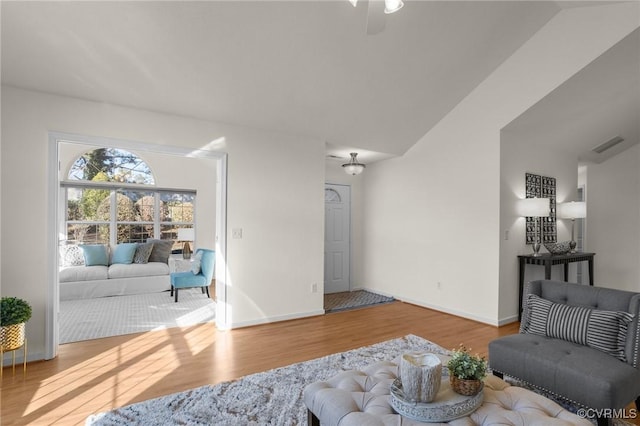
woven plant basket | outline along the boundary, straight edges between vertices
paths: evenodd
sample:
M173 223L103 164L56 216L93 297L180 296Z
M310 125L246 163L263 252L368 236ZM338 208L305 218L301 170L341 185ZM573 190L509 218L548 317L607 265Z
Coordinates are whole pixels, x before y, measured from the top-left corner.
M25 340L25 323L21 323L5 326L0 326L0 346L3 352L12 351L19 348L24 344Z
M470 396L476 395L480 390L482 386L482 380L472 380L460 379L454 375L450 375L450 383L453 390L461 395Z

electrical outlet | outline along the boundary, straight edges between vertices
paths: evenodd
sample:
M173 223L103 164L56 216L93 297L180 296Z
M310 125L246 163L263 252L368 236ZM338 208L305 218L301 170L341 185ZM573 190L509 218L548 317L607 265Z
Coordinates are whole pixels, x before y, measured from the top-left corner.
M242 239L242 228L236 228L232 229L232 238L237 239Z

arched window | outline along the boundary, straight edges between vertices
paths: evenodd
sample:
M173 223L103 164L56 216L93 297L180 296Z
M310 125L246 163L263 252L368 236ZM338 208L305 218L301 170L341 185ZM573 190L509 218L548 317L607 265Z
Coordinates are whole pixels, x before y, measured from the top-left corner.
M97 180L111 182L154 185L155 180L150 168L143 160L136 155L127 151L115 148L100 148L88 152L78 157L70 168L68 175L68 180L78 180L93 181Z
M69 168L67 180L61 182L66 201L65 228L66 244L81 244L94 243L112 245L121 243L144 242L151 238L174 241L174 248L177 252L182 246L182 241L178 241L178 228L195 228L195 208L196 190L181 190L155 187L155 178L148 164L134 153L114 148L98 148L80 155Z

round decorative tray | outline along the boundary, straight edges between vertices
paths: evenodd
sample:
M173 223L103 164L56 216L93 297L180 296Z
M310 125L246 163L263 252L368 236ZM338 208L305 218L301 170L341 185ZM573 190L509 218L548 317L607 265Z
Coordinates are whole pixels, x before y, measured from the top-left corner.
M443 379L438 393L434 401L427 403L422 403L409 400L404 395L400 379L395 379L390 388L391 397L390 399L392 407L401 415L410 419L422 422L447 422L470 414L482 405L483 401L483 384L478 393L472 396L466 396L458 394L452 389L448 379L448 375L443 375Z

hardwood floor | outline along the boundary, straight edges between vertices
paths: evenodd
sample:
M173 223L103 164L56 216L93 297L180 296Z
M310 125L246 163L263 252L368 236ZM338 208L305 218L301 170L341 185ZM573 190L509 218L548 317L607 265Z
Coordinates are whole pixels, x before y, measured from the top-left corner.
M64 425L83 424L87 416L121 406L207 384L217 383L246 375L367 345L408 334L418 335L450 349L462 343L474 351L486 355L488 342L497 337L517 332L517 323L498 328L404 303L395 302L387 305L228 331L219 331L211 324L108 338L62 345L57 358L49 361L29 363L26 378L17 369L14 377L10 368L5 369L1 390L1 425Z

